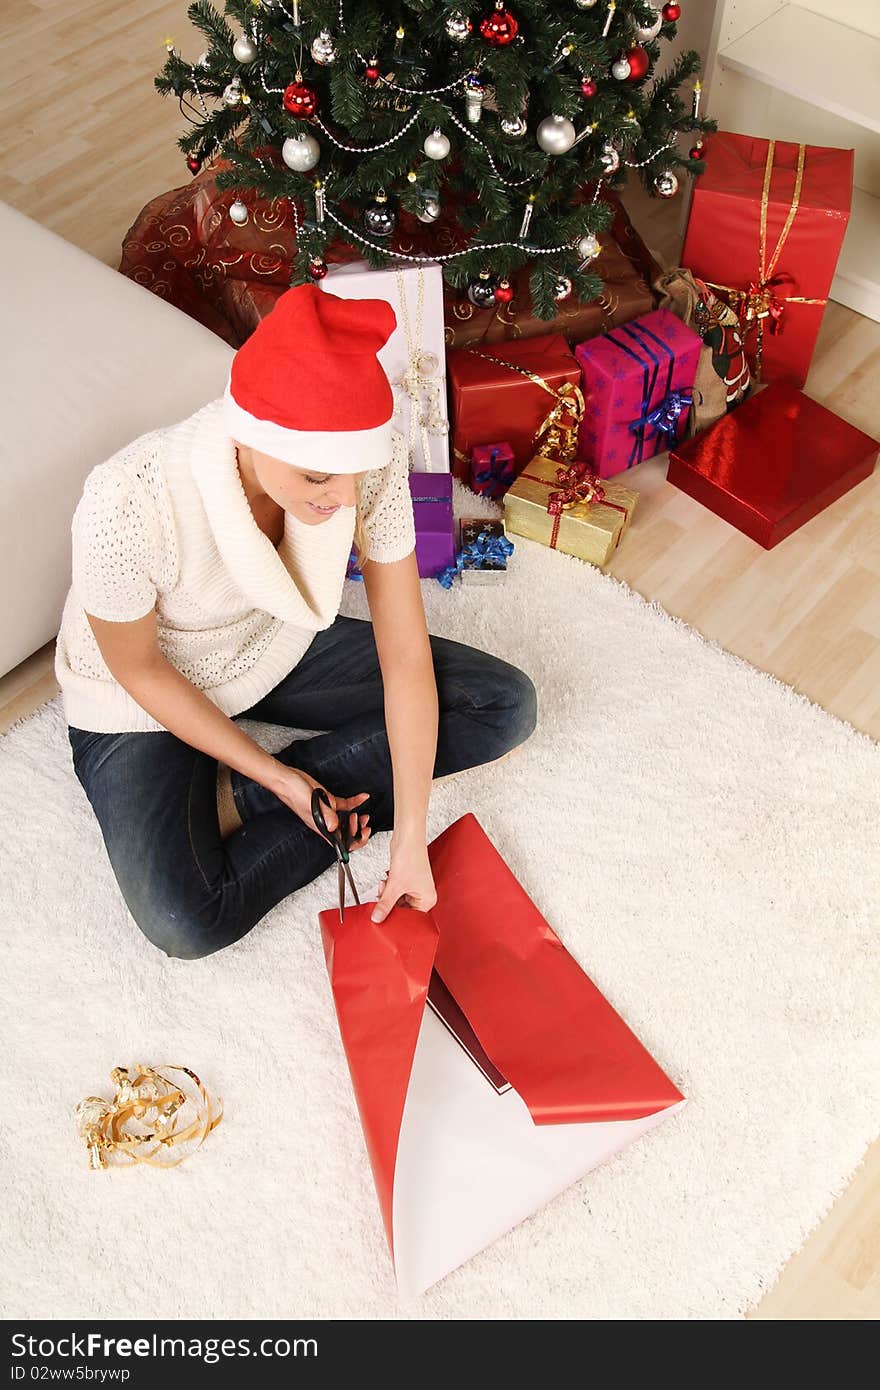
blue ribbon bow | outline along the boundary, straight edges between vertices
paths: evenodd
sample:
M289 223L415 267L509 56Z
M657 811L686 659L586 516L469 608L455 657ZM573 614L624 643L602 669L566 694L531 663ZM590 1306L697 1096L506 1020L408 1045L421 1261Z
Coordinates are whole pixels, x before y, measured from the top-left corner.
M487 466L474 474L474 483L485 489L491 486L493 493L506 491L516 479L515 464L513 458L505 458L498 460L498 449L493 449Z
M676 441L678 433L678 423L681 416L693 403L693 393L689 391L670 390L655 408L635 421L630 426L631 431L637 433L643 430L653 429L657 440L665 439L670 444Z
M454 579L466 565L470 568L484 568L487 561L500 568L506 568L507 557L514 551L514 544L505 536L498 536L483 528L478 534L475 540L457 551L455 562L437 574L436 579L446 589L451 588Z

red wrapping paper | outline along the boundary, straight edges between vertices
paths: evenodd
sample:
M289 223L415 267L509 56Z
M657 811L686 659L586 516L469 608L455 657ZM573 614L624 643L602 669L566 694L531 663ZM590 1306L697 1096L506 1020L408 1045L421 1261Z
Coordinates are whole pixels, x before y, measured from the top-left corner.
M766 382L782 380L801 387L806 379L848 221L852 194L853 150L805 146L802 182L795 215L769 279L770 312L763 324L761 379ZM769 141L724 131L705 136L707 171L696 180L682 260L694 275L706 281L741 313L737 292L747 292L761 282L761 214ZM798 145L775 141L766 213L765 270L771 260L795 199ZM758 326L753 320L745 342L751 365L755 366Z
M558 389L563 383L580 384L581 370L563 335L548 334L516 342L494 343L484 349L456 349L447 354L447 370L453 433L452 474L466 482L470 480L471 457L474 447L500 439L507 441L513 450L515 468L518 473L535 453L534 436L554 407L554 397L516 370L520 367L541 377L550 387Z
M336 909L319 913L324 950L339 1022L392 1255L394 1173L400 1129L413 1059L432 971L435 967L492 1062L519 1093L537 1125L630 1120L657 1113L683 1100L677 1089L563 945L470 812L449 826L427 847L439 900L429 914L398 906L379 924L370 922L371 903L346 909L343 924Z
M665 307L578 346L575 354L581 367L586 409L580 428L578 456L600 477L609 478L669 448L669 437L648 423L636 431L630 427L676 395L680 397L692 389L702 346L701 337ZM690 405L686 399L674 424L678 439L685 435Z
M756 394L695 438L675 448L670 457L667 479L766 548L774 546L868 476L874 469L879 443L786 383L777 383Z

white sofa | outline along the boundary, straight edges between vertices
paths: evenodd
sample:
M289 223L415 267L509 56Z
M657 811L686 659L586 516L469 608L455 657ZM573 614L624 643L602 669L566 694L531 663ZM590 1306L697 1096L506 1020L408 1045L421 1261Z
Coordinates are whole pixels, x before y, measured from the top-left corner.
M70 521L89 469L143 432L181 419L223 392L233 348L182 312L4 203L0 203L0 287L6 328L0 340L0 375L5 423L0 432L0 463L3 485L0 507L0 592L3 596L0 626L0 676L55 637L70 579Z

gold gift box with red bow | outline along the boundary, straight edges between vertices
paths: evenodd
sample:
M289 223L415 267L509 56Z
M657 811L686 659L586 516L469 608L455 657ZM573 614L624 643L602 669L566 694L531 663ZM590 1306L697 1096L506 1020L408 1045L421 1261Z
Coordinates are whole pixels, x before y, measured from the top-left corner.
M631 488L601 480L582 462L564 463L540 454L532 459L503 498L505 528L509 532L524 536L598 566L604 566L628 529L639 495Z

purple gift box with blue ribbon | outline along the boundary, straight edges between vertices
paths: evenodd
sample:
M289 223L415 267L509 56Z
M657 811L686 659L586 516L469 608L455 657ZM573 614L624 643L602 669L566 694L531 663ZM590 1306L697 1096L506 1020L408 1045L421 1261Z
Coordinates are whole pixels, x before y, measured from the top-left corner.
M455 542L452 497L452 475L448 472L424 472L410 471L409 481L416 535L416 556L419 576L423 578L434 577L455 562ZM353 550L348 562L347 577L357 579L362 578Z
M577 346L575 350L582 372L586 411L579 430L578 455L599 477L609 478L668 449L684 437L702 342L700 336L664 307Z

